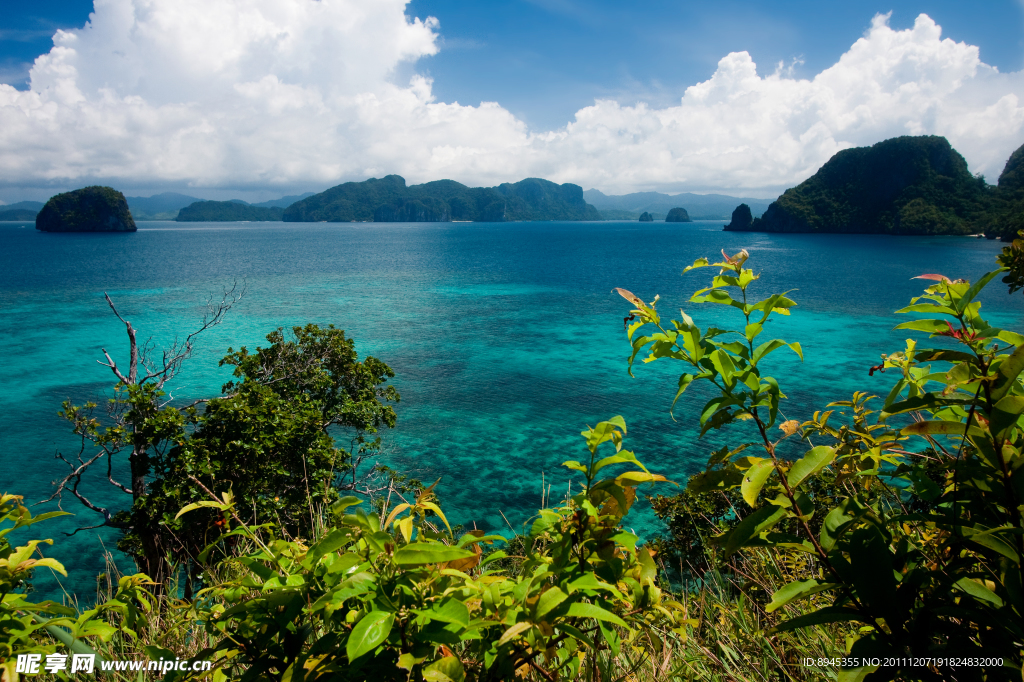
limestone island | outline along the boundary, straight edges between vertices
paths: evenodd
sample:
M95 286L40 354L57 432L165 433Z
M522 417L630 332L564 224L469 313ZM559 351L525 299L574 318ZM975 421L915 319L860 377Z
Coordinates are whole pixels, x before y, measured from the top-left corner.
M405 179L397 175L389 175L379 179L373 178L360 182L347 182L291 204L283 212L284 222L338 222L361 221L386 222L497 222L550 220L565 221L599 221L603 217L592 205L585 203L581 186L568 183L560 185L541 178L528 178L515 183L503 183L496 187L470 187L449 179L434 181L407 187Z
M741 203L732 213L731 222L724 227L725 231L749 231L753 222L752 213L750 207L745 203Z
M763 216L747 223L745 216L733 215L733 222L724 228L731 231L806 233L864 233L906 235L965 235L975 233L990 203L990 191L983 178L971 175L965 160L942 136L904 136L883 141L869 147L847 149L837 153L809 179L786 192L768 207Z
M645 211L640 215L639 220L641 222L653 222L654 220L653 216L649 213Z
M125 195L109 187L91 186L69 192L56 195L48 200L36 217L36 229L45 232L134 232L138 229L129 210Z
M692 221L685 208L679 207L670 209L665 219L665 222L692 222Z

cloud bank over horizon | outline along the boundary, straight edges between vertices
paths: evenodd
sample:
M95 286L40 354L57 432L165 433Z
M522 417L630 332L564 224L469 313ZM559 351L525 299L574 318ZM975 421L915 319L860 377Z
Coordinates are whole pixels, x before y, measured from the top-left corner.
M492 185L533 176L619 194L640 190L714 192L769 197L806 179L839 150L901 135L944 134L975 171L995 180L1010 153L1024 141L1024 72L1004 73L980 61L978 47L942 38L942 29L923 13L908 30L892 30L887 15L877 15L867 31L835 64L809 80L792 78L781 64L762 76L746 51L724 55L710 79L687 88L676 106L661 108L598 99L562 128L534 132L496 101L473 106L436 101L430 79L418 74L401 84L398 77L438 51L442 27L436 19L406 17L406 0L96 0L94 12L83 29L56 32L53 50L35 60L29 91L0 84L0 187L39 188L104 183L126 188L159 187L289 191L396 173L413 183L449 178L471 185Z

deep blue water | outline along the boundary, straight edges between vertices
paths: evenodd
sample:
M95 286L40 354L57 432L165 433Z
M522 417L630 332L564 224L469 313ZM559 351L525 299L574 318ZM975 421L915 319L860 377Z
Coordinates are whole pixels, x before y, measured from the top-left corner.
M649 300L659 293L667 318L682 306L702 326L727 323L723 309L685 303L693 291L706 285L713 270L679 274L694 258L747 248L751 267L763 273L758 293L789 290L798 304L790 318L775 317L765 333L803 343L806 362L777 351L773 370L788 395L785 416L800 419L857 389L885 394L893 377L866 373L882 353L899 350L908 334L891 330L901 320L892 313L925 287L912 276L932 271L972 279L993 268L1000 244L971 238L735 234L722 232L722 222L691 223L333 224L213 224L143 223L135 234L41 234L29 224L0 223L0 344L0 489L43 500L63 468L53 452L76 453L78 445L56 413L64 399L103 401L114 378L98 361L103 347L122 363L127 359L124 329L102 299L109 292L122 314L159 348L195 327L207 298L237 280L247 282L248 294L221 326L201 336L196 354L173 385L175 399L214 395L227 376L216 364L229 346L256 345L275 327L313 322L341 327L356 340L357 350L390 363L401 398L398 427L387 435L383 462L429 482L441 476L440 495L451 520L496 530L519 525L541 504L542 474L557 501L569 482L559 463L583 456L581 429L620 413L630 426L626 444L652 469L678 480L701 467L710 451L724 443L745 441L742 425L697 441L696 412L709 394L694 389L676 406L676 422L667 413L681 367L665 362L637 367L635 380L627 376L623 318L630 306L610 290L622 286ZM68 499L69 517L37 527L40 535L60 541L51 552L70 569L65 586L87 596L102 565L102 546L112 549L117 536L107 529L64 538L61 532L98 522L94 515ZM990 321L1020 330L1024 298L1008 296L997 280L981 298ZM119 504L117 491L94 480L91 494L102 504ZM642 534L658 530L649 512L641 509L633 523Z

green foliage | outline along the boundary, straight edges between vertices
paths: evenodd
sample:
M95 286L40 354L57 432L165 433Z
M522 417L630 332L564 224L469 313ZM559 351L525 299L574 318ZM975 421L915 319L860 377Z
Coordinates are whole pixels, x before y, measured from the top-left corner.
M785 192L761 217L750 222L731 224L725 229L776 232L919 234L968 234L975 231L989 205L991 194L985 185L969 173L966 162L942 136L905 136L882 141L870 147L847 149L837 153L809 179Z
M1017 231L1018 239L1014 239L1008 246L1003 248L1001 252L997 257L998 263L1008 271L1002 282L1008 285L1009 293L1013 294L1024 287L1024 231Z
M713 453L705 472L689 480L692 494L713 490L738 491L744 500L741 520L713 539L724 560L766 546L782 557L803 558L807 569L773 593L767 612L803 602L808 612L775 625L775 633L833 622L848 626L848 656L894 658L896 665L844 671L848 679L945 679L965 672L942 664L915 666L906 657L1003 657L1008 669L973 670L971 679L1002 679L1010 669L1020 670L1024 645L1022 479L1018 473L1024 461L1024 385L1024 335L990 326L979 314L978 292L1002 271L990 272L974 284L937 275L921 276L936 282L900 312L930 316L897 325L955 344L921 349L910 339L903 351L886 356L878 369L895 369L900 377L877 413L867 407L872 398L860 393L803 423L779 423L780 437L771 436L782 393L776 381L761 374L761 362L770 351L787 346L800 353L799 346L776 340L753 344L771 312L787 313L793 302L779 293L749 304L746 290L758 277L744 266L745 251L712 266L721 269L709 288L698 291L690 301L724 304L740 310L743 330L701 329L683 312L683 319L664 326L655 306L621 289L638 319L629 329L634 358L646 348L648 362L670 357L692 366L680 379L680 394L696 380L714 385L715 394L701 413L702 434L743 419L754 423L760 441ZM793 461L778 454L781 441L799 434L810 447ZM914 415L914 420L901 428L888 423L896 415ZM830 489L825 495L813 482L824 479ZM685 270L711 265L703 258ZM752 446L765 456L749 455Z
M501 550L484 555L481 547L504 539L475 530L456 538L430 488L378 517L362 510L359 499L350 496L334 503L332 527L311 545L279 538L271 524L260 528L247 525L235 514L234 499L228 495L210 504L235 522L222 541L245 537L253 549L236 559L236 577L203 591L198 616L220 640L206 655L215 660L215 679L396 680L506 680L535 671L546 679L608 678L615 659L634 670L663 650L668 640L686 631L682 605L661 595L651 554L622 526L640 485L665 479L646 470L633 453L620 449L626 426L620 416L583 432L591 458L585 463L566 461L565 466L584 475L583 489L559 508L540 510L525 538L519 571L509 573L495 566L507 555ZM597 451L609 443L615 450L602 457ZM443 528L428 522L429 515L437 516Z
M584 201L581 187L567 183L560 185L539 178L529 178L517 183L505 183L495 188L470 188L451 180L442 180L407 187L404 179L395 174L383 178L342 184L292 204L284 212L284 221L322 221L337 222L360 221L390 222L399 221L471 221L498 222L518 220L601 220L600 213Z
M235 201L197 201L179 210L175 220L179 222L255 221L281 221L284 209L276 207L261 207L245 204Z
M104 453L131 450L139 490L130 508L111 519L124 530L118 547L131 555L162 581L170 578L165 567L155 567L152 554L189 564L191 576L198 577L200 551L219 535L225 521L216 509L192 516L187 524L175 517L180 508L206 496L207 489L232 488L239 509L255 523L274 522L289 536L311 538L319 512L337 501L340 490L353 489L360 483L356 466L381 446L377 430L396 425L392 403L400 400L396 389L385 384L395 374L386 364L371 356L359 361L352 341L339 328L310 325L294 328L290 339L280 329L268 335L268 348L230 350L220 364L234 367L234 379L223 387L224 396L206 401L205 408L168 406L159 383L118 383L110 409L121 417L114 425L104 426L93 416L94 404L77 407L65 402L63 416L73 423L75 432L94 442ZM338 446L337 438L345 438L347 447Z
M136 231L137 227L130 213L126 199L122 193L109 187L91 186L52 196L35 217L37 230L48 232L79 232Z
M114 595L104 603L82 613L51 601L36 603L30 602L22 591L37 568L48 568L66 576L64 566L54 559L42 557L40 546L52 544L52 540L30 540L25 545L13 546L10 537L11 533L56 516L62 516L65 512L51 512L33 517L18 495L2 494L0 498L0 677L15 682L20 678L15 668L19 654L45 655L60 652L67 654L97 654L92 645L110 641L117 631L108 621L116 618L122 623L122 635L134 637L136 629L144 622L152 601L145 589L148 579L141 575L122 578Z

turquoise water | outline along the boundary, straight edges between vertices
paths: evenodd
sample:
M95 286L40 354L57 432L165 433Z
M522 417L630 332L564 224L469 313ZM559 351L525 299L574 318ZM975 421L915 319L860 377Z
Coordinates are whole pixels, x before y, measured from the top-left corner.
M5 352L0 368L0 489L25 495L28 501L44 500L62 469L53 452L74 454L78 445L56 413L64 399L103 401L113 383L111 372L97 363L103 347L124 363L127 347L124 330L102 299L109 292L124 316L159 347L193 329L208 297L243 279L249 292L221 326L200 337L198 350L173 385L175 399L214 395L226 376L215 364L229 346L256 345L276 326L331 322L354 337L360 354L373 354L393 366L401 399L397 428L387 435L383 462L429 482L441 476L439 490L450 520L499 531L523 523L541 503L542 475L557 499L570 481L559 464L583 456L581 428L620 413L630 426L627 443L651 468L678 480L701 467L709 451L726 442L743 442L742 427L696 441L695 412L708 396L696 388L677 404L675 422L667 413L681 367L664 362L637 368L635 380L627 376L623 318L629 307L611 288L624 286L647 300L659 293L667 315L683 305L699 324L724 323L723 310L685 303L710 278L711 270L679 275L694 258L747 248L752 268L763 272L759 293L793 289L798 306L790 318L774 318L767 332L804 345L806 362L777 351L773 370L788 395L785 416L802 420L830 400L843 399L856 389L885 394L893 377L866 373L882 353L900 349L907 334L891 330L900 320L892 314L925 286L909 278L929 271L972 279L993 268L1000 244L968 238L736 234L723 232L720 220L694 223L328 224L212 224L144 223L135 234L41 234L29 224L0 223L0 341ZM39 528L60 541L51 552L70 569L64 584L83 595L91 592L104 545L112 549L117 535L105 528L65 538L59 533L98 522L95 516L69 499L64 508L77 514ZM1021 329L1024 300L993 284L982 298L984 311L996 324ZM96 477L89 486L99 503L118 504L119 494ZM657 532L656 521L642 508L633 522L641 533Z

